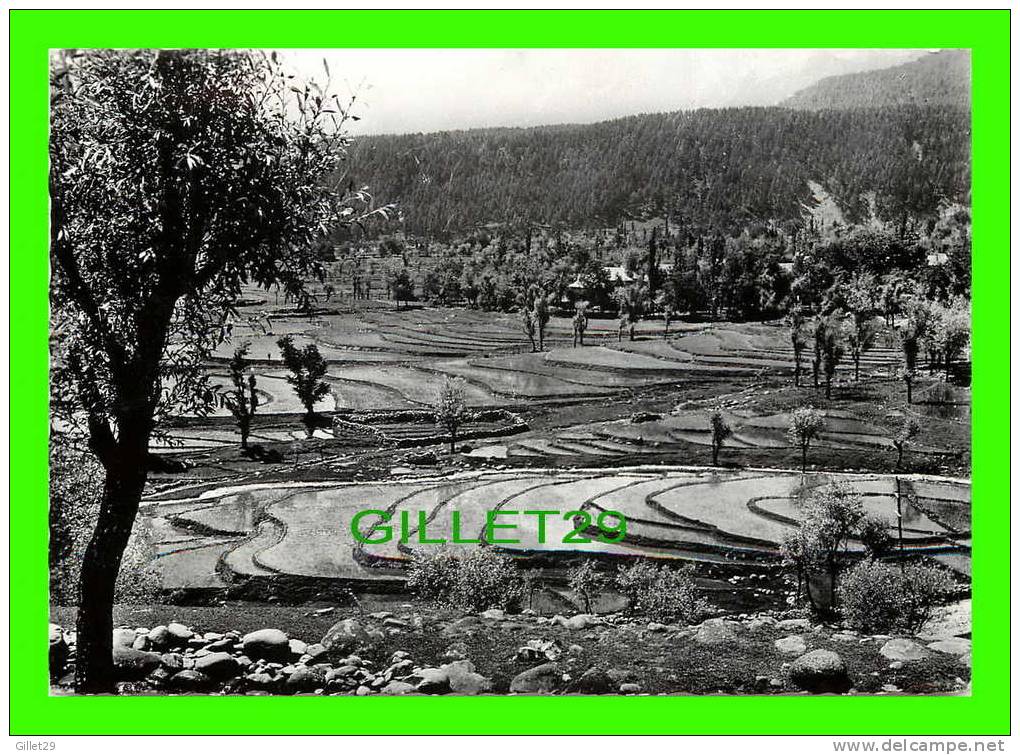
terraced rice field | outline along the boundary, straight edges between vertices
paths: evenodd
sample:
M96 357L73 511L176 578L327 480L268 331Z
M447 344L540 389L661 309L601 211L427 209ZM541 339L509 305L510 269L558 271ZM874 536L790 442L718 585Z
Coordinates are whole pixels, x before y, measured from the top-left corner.
M517 530L499 530L499 537L520 541L493 545L522 558L582 553L616 557L740 562L744 560L776 562L778 545L797 523L806 490L842 478L861 492L869 512L885 517L894 531L896 518L895 481L876 475L807 475L756 472L695 472L632 467L610 472L598 470L462 473L448 478L401 478L392 482L289 484L252 486L208 492L190 499L180 492L175 500L146 502L140 521L156 542L155 564L168 588L213 588L239 578L283 574L298 577L359 581L392 578L415 550L448 546L459 549L479 547L468 543L442 545L418 542L419 515L426 523L427 538L452 540L453 512L458 514L460 539L484 539L487 510L507 511L498 521L517 524ZM963 569L969 568L970 485L950 480L901 478L904 543L912 552L936 555ZM593 518L608 510L627 517L627 536L619 543L600 542L589 528L590 543L562 543L576 522L562 515L571 510L587 511ZM386 510L392 517L393 539L389 542L363 545L355 541L350 530L352 516L365 509ZM535 510L560 511L545 518L545 542L539 542L538 518L522 513ZM399 542L402 513L409 523L407 542ZM362 530L368 536L379 519L365 518Z
M341 407L361 410L405 408L430 404L444 375L460 375L468 381L469 403L476 406L491 406L570 397L597 397L632 388L688 380L693 373L734 377L750 376L764 369L782 372L792 371L792 355L785 327L765 324L713 325L681 323L665 333L661 321L640 322L636 341L618 341L615 320L591 319L584 348L571 348L572 330L568 319L554 316L547 329L546 352L534 355L515 315L464 310L425 308L405 311L373 310L345 315L273 317L258 327L238 322L229 341L220 346L216 358L226 360L238 344L250 343L249 358L257 361L264 414L301 411L283 378L276 338L289 333L298 345L314 342L331 365L329 378L339 391ZM862 359L863 374L888 374L897 357L895 350L879 345ZM325 410L334 408L331 396L319 406ZM222 366L213 370L222 379Z

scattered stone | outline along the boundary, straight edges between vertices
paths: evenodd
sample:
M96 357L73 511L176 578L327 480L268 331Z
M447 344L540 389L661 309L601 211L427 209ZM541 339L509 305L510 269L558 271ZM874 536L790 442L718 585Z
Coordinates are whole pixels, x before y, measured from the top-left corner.
M368 629L359 620L352 618L347 618L338 622L331 627L322 639L321 643L326 649L341 652L349 652L357 647L370 644L375 641L383 638L383 634L375 629Z
M619 690L620 694L627 695L638 694L642 691L642 687L638 684L634 683L624 683L620 685Z
M830 640L837 642L849 642L847 643L857 642L859 638L854 634L846 632L837 632L832 634Z
M881 688L882 691L888 693L900 693L902 690L897 686L893 684L884 684Z
M897 638L890 640L883 645L879 652L883 656L893 661L898 661L905 662L923 659L930 656L930 652L923 646L913 640L902 638Z
M647 627L649 631L656 632L663 632L668 629L667 625L657 622L650 622Z
M444 694L450 691L450 681L447 672L442 669L429 667L419 670L415 675L420 680L416 685L416 691L426 694Z
M597 668L590 668L582 674L577 683L577 691L583 694L597 695L604 694L610 694L616 689L616 685L611 677L604 670Z
M443 630L443 634L448 635L455 635L468 634L474 632L483 622L478 616L466 616L449 623Z
M380 691L382 694L391 695L403 695L415 693L415 687L411 683L395 680L386 684Z
M226 652L213 652L196 660L194 669L213 679L224 680L236 676L240 667L236 659Z
M310 692L326 687L328 667L320 664L311 667L305 666L297 666L287 679L285 685L288 690L294 692Z
M490 691L492 687L491 680L476 672L474 665L468 660L459 660L440 667L447 675L451 692L460 695L474 695Z
M290 640L286 634L278 629L259 629L258 631L247 633L241 640L241 648L248 657L260 660L279 662L286 662L291 657Z
M562 673L555 663L545 663L522 672L513 678L510 685L510 692L527 694L546 693L553 693L562 682Z
M963 656L971 654L971 641L967 639L954 637L929 643L926 647L931 650L956 656Z
M739 623L720 618L712 618L704 621L698 628L693 639L700 644L709 645L717 645L736 642L745 628Z
M133 629L125 628L118 628L113 630L113 638L112 642L115 647L119 646L124 647L131 647L136 639L136 633Z
M139 679L146 676L161 665L161 656L155 653L136 650L132 647L114 645L113 650L113 659L114 665L121 678L128 679Z
M806 618L795 618L778 621L775 626L777 630L785 632L801 632L808 631L812 628L810 620Z
M167 688L173 691L188 693L208 692L215 688L216 684L210 677L198 671L190 669L185 669L174 674L167 682Z
M506 618L506 613L502 609L492 608L480 613L481 617L485 619L496 620L501 620Z
M557 660L562 654L562 647L554 640L547 641L537 640L530 640L526 645L519 648L517 652L517 659L526 662L553 661Z
M167 625L167 629L172 645L176 647L182 646L194 637L194 633L185 625L178 623L171 623Z
M791 681L802 689L815 693L847 691L851 685L846 666L842 658L833 651L819 649L809 652L793 661L788 670Z
M889 669L894 670L898 670L904 668L904 662L900 661L892 661L888 666Z
M569 618L558 615L553 617L552 622L571 630L582 630L600 623L599 618L592 614L578 614Z
M320 643L316 643L306 646L305 653L313 659L327 652L327 649Z
M777 651L784 654L795 655L803 655L807 650L807 646L803 638L797 635L792 635L779 639L775 640L774 645Z
M757 617L747 622L747 628L749 631L756 632L772 628L776 626L777 622L775 618L768 616L763 616L761 617Z
M406 621L395 617L391 617L383 620L383 626L393 629L402 629L409 628L411 625Z
M464 642L458 641L451 644L445 651L442 657L448 659L457 660L464 659L467 655L467 648ZM395 653L393 657L397 657Z
M184 657L178 653L165 653L160 656L160 662L162 666L170 670L180 670L184 668Z
M355 692L356 696L367 696L372 694L373 690L369 687L364 685L360 685Z

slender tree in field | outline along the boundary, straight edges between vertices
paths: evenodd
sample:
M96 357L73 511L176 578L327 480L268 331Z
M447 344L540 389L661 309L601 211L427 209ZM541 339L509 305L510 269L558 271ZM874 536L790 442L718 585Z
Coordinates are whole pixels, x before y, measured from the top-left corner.
M449 433L449 446L450 454L454 454L458 430L471 418L471 412L467 409L465 383L463 379L446 377L439 390L434 407L436 422Z
M787 433L791 442L801 450L802 460L802 473L806 473L807 454L811 444L824 431L825 425L824 415L815 409L802 407L797 409L792 413Z
M832 382L839 364L842 360L844 353L844 348L839 327L835 321L831 319L826 321L820 344L821 354L821 364L825 380L825 393L826 399L831 399L831 390Z
M618 290L616 296L621 315L626 317L626 324L629 334L629 340L634 341L635 327L644 315L647 301L647 292L645 288L635 283Z
M917 358L920 351L920 340L916 326L913 322L908 322L900 334L901 353L903 361L900 375L906 387L908 405L912 403L912 390L917 371Z
M538 340L538 347L539 351L544 351L544 342L546 329L551 316L549 306L549 298L543 291L539 291L534 300L532 313Z
M816 390L819 386L819 379L821 374L823 358L823 346L828 328L826 319L819 314L814 320L812 327L812 341L813 349L812 370L813 386Z
M581 302L576 306L574 316L572 320L573 330L573 347L584 346L584 336L588 326L587 307L586 303Z
M303 419L309 438L313 434L316 421L315 405L330 393L330 385L323 380L328 370L328 365L315 344L310 343L301 348L296 347L291 336L284 336L277 341L284 364L291 373L285 378L306 410Z
M241 450L247 450L247 444L252 422L258 406L257 379L253 372L249 371L246 358L249 346L246 344L236 349L229 364L230 379L234 389L225 393L223 397L224 404L234 417L238 425L241 438L240 444Z
M904 452L906 447L920 432L920 427L915 419L907 417L896 430L891 439L897 454L895 469L898 471L902 464Z
M859 320L851 317L844 321L843 332L845 342L854 366L854 381L859 383L860 369L860 361L863 354L874 346L878 331L874 320L870 319Z
M715 410L710 416L710 421L712 452L712 462L713 466L717 466L718 462L718 456L724 442L732 433L732 431L721 411Z
M535 322L532 310L526 305L521 307L520 313L521 317L521 325L524 332L527 336L531 345L532 353L537 352L538 348L536 340L536 331Z
M792 312L789 319L790 334L790 338L794 356L794 370L795 386L799 388L801 380L801 360L803 353L807 347L807 338L804 332L804 318L802 313L797 309Z
M349 195L332 181L345 157L345 110L333 95L287 76L273 56L254 51L169 50L92 50L67 53L51 68L50 203L51 318L60 334L52 376L52 410L84 436L103 469L102 496L94 529L83 558L77 627L76 690L107 693L115 688L112 643L114 586L149 471L149 442L167 413L208 407L214 396L201 365L224 335L232 306L244 285L279 286L296 302L307 300L303 281L322 272L315 253L323 229L360 221L371 198L362 192Z

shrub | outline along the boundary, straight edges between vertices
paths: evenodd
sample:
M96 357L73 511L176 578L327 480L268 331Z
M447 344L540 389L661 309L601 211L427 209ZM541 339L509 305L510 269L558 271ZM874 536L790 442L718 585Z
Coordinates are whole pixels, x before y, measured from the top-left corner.
M918 632L931 617L935 607L945 602L956 589L955 582L947 572L937 567L922 565L907 566L903 573L903 598L904 604L902 626L910 632Z
M420 599L428 603L475 612L493 608L517 611L524 601L527 581L512 558L501 554L489 548L475 548L461 558L446 549L414 553L408 577L408 588Z
M448 603L456 587L460 562L447 548L438 550L416 551L413 556L408 573L407 587L422 601L440 605Z
M901 586L902 581L899 569L882 562L866 559L844 573L840 581L840 593L843 618L850 627L867 632L883 632L892 630L899 623L902 606Z
M692 623L700 618L706 609L705 601L698 596L693 566L676 569L665 566L657 566L649 562L639 561L627 567L621 567L616 582L619 589L630 601L632 610L636 613L661 622L682 623Z
M871 632L887 632L897 630L913 633L919 631L931 617L934 608L945 601L955 589L954 581L945 571L936 567L921 565L908 566L904 569L868 559L859 563L843 575L840 581L840 593L843 617L847 624L855 629Z
M457 607L470 611L480 611L492 608L507 610L519 610L525 600L525 581L513 558L499 553L490 548L482 547L472 549L461 559L453 598L453 602Z

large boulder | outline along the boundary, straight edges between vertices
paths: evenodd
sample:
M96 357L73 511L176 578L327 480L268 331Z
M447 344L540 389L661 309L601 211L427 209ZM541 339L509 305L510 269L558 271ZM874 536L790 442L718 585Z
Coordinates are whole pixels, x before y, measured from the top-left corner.
M235 676L239 673L240 667L236 659L226 652L213 652L196 659L194 669L214 679L225 680Z
M514 677L510 685L510 692L523 694L550 693L554 692L562 685L562 673L557 665L553 663L546 663L524 671Z
M813 693L844 692L850 688L851 684L844 661L838 654L832 651L818 649L805 654L793 661L789 668L789 676L791 681L800 688Z
M376 640L383 639L384 635L376 629L368 627L362 622L354 618L348 618L339 621L332 626L323 637L320 644L328 650L339 652L350 652L359 647L372 644Z
M403 681L394 680L389 682L381 688L380 693L386 695L403 695L412 694L416 691L414 685Z
M126 628L115 628L113 631L113 637L112 642L114 646L132 647L137 636L134 629Z
M260 659L269 661L286 663L290 660L291 652L288 635L280 630L268 628L252 632L242 637L241 642L244 654L252 659Z
M578 614L568 618L558 615L553 617L553 623L558 624L569 630L582 630L600 623L599 617L592 614Z
M914 640L903 638L894 638L886 642L880 650L880 654L891 661L905 662L919 660L926 658L930 655L930 651Z

